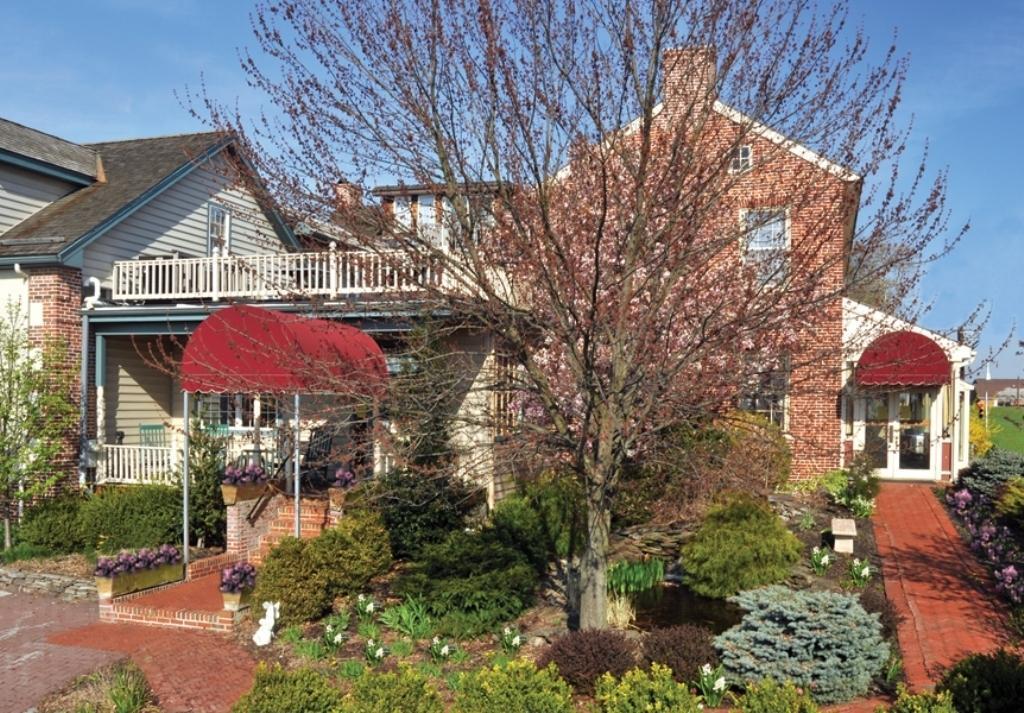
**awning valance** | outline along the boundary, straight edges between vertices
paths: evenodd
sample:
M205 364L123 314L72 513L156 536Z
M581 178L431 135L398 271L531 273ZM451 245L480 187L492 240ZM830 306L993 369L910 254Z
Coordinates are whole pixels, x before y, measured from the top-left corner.
M875 339L864 351L857 365L855 378L857 385L867 387L892 386L938 386L949 382L951 378L951 364L944 350L935 341L924 335L907 330L888 333Z
M387 367L383 353L374 339L357 328L337 322L309 318L240 304L218 311L205 320L190 337L184 351L181 368L182 388L188 392L221 393L332 393L368 396L380 395L387 378Z

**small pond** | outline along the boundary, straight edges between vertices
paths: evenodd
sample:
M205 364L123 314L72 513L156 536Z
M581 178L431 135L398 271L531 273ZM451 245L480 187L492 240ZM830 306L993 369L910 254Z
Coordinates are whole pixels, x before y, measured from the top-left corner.
M708 627L717 634L739 623L744 611L737 606L724 600L707 598L694 593L684 585L666 582L660 585L633 596L636 612L635 626L644 631L681 624L693 624Z

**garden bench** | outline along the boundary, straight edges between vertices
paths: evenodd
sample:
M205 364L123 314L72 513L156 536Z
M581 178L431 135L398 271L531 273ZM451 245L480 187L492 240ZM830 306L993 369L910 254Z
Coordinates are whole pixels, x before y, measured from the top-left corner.
M856 535L856 525L854 520L850 518L832 518L831 525L831 530L834 540L834 551L838 553L842 553L853 554L853 542Z

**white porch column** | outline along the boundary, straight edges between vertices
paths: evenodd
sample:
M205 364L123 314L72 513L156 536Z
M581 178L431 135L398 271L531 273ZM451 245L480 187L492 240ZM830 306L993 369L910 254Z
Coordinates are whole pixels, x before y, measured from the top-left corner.
M300 439L301 435L300 422L300 397L297 392L294 396L294 440L293 463L294 485L294 533L296 538L301 538L300 505Z
M184 438L182 470L183 512L183 560L187 577L187 572L190 558L189 551L189 524L190 514L189 510L190 490L190 480L189 463L190 443L189 392L183 391L183 434Z

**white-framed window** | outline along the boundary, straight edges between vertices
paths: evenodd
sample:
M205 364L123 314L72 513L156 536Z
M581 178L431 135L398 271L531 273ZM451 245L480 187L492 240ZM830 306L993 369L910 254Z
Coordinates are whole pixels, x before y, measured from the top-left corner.
M412 224L411 204L409 196L395 196L393 203L394 219L399 226L410 228Z
M215 249L221 254L226 254L230 252L231 230L231 213L224 205L212 202L208 206L207 241L208 254L212 255Z
M436 223L435 213L434 196L429 194L417 195L417 223L422 226L432 225Z
M737 400L737 406L739 410L760 415L783 431L788 431L788 399L789 383L788 362L785 361L775 368L755 374L746 388L742 392Z
M753 165L753 154L751 145L740 145L733 148L730 152L729 169L731 173L742 173L750 170Z
M788 216L786 209L758 209L744 211L741 216L743 263L753 269L760 285L779 282L786 278L788 271L788 256L790 241Z

